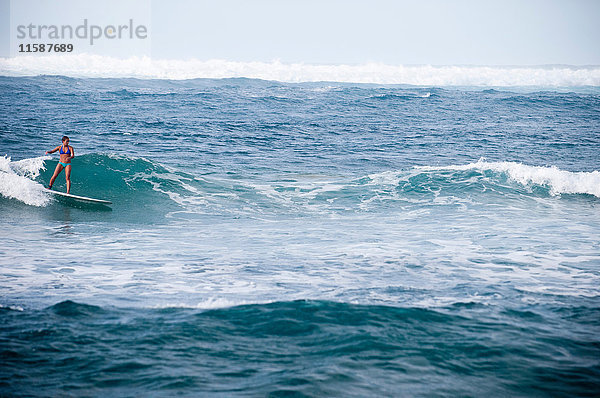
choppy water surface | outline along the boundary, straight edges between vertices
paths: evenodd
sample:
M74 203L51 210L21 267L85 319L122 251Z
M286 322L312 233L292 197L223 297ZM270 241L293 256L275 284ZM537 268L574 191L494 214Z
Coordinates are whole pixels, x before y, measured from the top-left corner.
M358 396L381 395L531 395L594 396L600 389L600 157L600 94L593 89L556 91L459 89L322 83L290 84L245 79L193 80L78 79L42 76L28 78L0 77L0 209L2 243L0 247L0 393L11 395L257 395ZM43 153L59 144L65 133L75 149L72 193L111 200L112 206L88 206L55 197L43 191L58 160ZM65 190L62 174L54 188Z

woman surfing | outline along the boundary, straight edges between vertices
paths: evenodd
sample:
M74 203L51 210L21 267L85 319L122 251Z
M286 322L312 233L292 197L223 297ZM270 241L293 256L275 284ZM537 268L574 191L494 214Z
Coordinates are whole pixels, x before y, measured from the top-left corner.
M47 188L52 190L52 186L55 180L62 170L65 169L65 173L67 188L67 195L70 191L71 181L70 182L71 166L71 161L74 157L74 150L72 146L69 146L69 138L66 136L62 136L62 145L56 147L55 149L44 152L47 154L51 154L59 150L60 160L56 167L53 175Z

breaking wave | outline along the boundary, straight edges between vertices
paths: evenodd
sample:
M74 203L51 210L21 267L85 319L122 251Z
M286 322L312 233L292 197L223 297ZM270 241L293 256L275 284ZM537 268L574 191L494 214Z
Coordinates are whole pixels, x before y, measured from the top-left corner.
M32 180L39 176L41 171L45 170L44 161L51 158L48 156L26 159L18 161L11 161L10 157L4 156L0 158L0 196L12 199L16 199L26 204L34 206L46 206L50 201L50 197L44 191L43 185Z
M422 86L491 86L495 87L516 86L563 87L600 86L600 67L546 66L525 66L503 67L481 66L390 65L379 63L371 63L355 65L320 65L297 63L283 63L279 61L265 62L238 62L223 60L161 60L148 57L132 57L125 59L86 54L75 55L23 56L11 58L0 58L0 74L11 76L24 76L44 74L78 77L99 77L157 79L170 79L174 80L204 78L251 78L294 83L323 81L338 82L385 84L402 84Z
M572 172L559 169L555 166L547 167L525 165L521 163L511 162L488 162L481 159L477 162L464 165L454 165L439 167L425 166L417 167L417 169L425 171L435 171L452 170L459 171L474 170L482 172L489 171L506 174L511 180L515 181L524 186L530 186L534 185L548 187L550 195L571 194L586 194L593 195L600 198L600 172L596 170L591 172Z
M76 178L73 182L73 190L95 197L106 197L131 210L145 208L150 214L158 209L185 210L194 213L245 213L249 207L260 214L314 211L372 210L382 205L397 201L416 200L420 203L434 201L441 196L466 197L494 192L504 195L538 195L585 194L600 198L600 171L572 172L553 167L531 166L514 162L488 162L482 159L471 164L440 166L416 166L410 169L380 172L362 176L336 178L324 176L309 178L301 177L282 180L258 181L251 179L244 181L202 177L166 168L159 163L142 158L89 153L78 158ZM44 206L53 201L42 185L48 181L55 164L48 156L14 161L5 155L0 161L0 196L35 206ZM64 190L64 182L59 178L56 183L57 189Z

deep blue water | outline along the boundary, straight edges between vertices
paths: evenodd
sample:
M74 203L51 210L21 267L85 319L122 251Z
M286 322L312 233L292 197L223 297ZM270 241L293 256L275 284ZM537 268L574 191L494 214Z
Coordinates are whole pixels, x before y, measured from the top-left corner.
M569 91L391 86L326 83L289 84L246 79L192 80L79 79L55 76L0 78L0 202L0 269L0 395L67 396L144 396L149 395L286 396L597 396L600 386L600 95L595 89ZM42 155L68 134L76 154L72 168L72 193L111 200L112 206L86 205L51 196L44 191L58 158ZM62 173L54 189L66 189Z

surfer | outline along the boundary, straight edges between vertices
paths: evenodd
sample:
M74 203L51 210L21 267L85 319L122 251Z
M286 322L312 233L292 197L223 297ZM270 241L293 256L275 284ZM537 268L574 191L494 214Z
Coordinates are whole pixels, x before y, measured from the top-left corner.
M56 167L53 175L47 188L52 190L52 186L55 180L62 170L65 169L65 173L67 188L67 195L70 191L71 181L70 182L71 166L71 161L74 157L74 150L72 146L69 146L69 138L66 136L62 136L62 145L58 146L54 149L46 152L46 154L51 154L59 150L60 160Z

